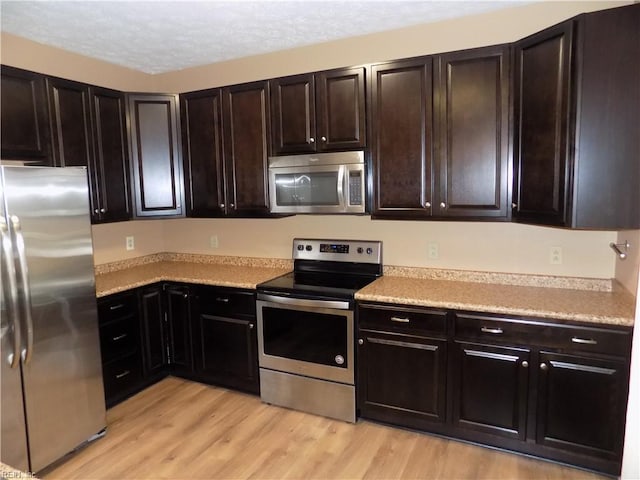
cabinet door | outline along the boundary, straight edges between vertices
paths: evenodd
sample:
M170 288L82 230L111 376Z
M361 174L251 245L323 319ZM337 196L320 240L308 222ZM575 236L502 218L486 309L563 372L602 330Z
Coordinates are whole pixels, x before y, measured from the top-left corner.
M94 220L101 222L109 222L127 220L131 217L129 182L129 169L128 148L126 132L126 111L124 93L97 87L90 87L91 106L93 117L93 139L95 155L92 163L97 183L96 194L99 206L94 209Z
M267 163L269 152L269 105L268 82L264 81L227 87L223 89L224 144L226 168L227 198L226 212L230 215L241 216L264 216L269 214Z
M0 76L0 101L1 155L2 159L18 159L35 160L38 165L53 165L50 155L50 139L44 77L35 73L2 65Z
M568 139L572 53L573 21L568 21L515 43L515 118L516 126L514 138L514 199L516 219L554 225L564 225L567 218L569 152Z
M180 96L182 125L183 154L185 174L185 186L187 201L187 215L193 217L211 217L222 216L225 210L224 173L222 130L222 118L221 91L217 89L203 91L184 94Z
M362 149L366 146L365 105L365 69L361 67L322 72L316 75L318 131L316 142L318 150L323 151Z
M192 372L193 366L191 340L191 319L190 296L188 287L171 286L166 287L166 308L168 327L169 362L173 370L185 372Z
M358 361L358 403L362 416L414 428L428 428L435 423L445 422L446 360L446 341L405 335L387 334L370 331L361 331L359 336Z
M610 460L617 460L621 459L628 388L628 364L622 360L606 360L579 356L540 352L537 427L536 439L539 444Z
M270 80L273 152L277 154L315 152L318 141L316 134L315 87L315 78L313 74L305 74Z
M512 439L524 440L526 433L527 406L529 369L529 350L456 342L453 363L452 409L453 425L462 429L478 431Z
M510 211L509 186L509 105L510 51L508 45L478 49L442 55L438 59L438 80L436 88L438 119L435 123L438 131L438 158L435 175L437 196L434 206L434 216L506 218Z
M425 217L430 215L432 198L432 153L433 145L432 128L432 58L378 64L372 67L372 140L374 217Z
M131 154L136 217L165 216L183 216L183 195L182 164L180 156L180 125L178 111L178 97L174 95L158 95L137 94L128 96L128 110L130 130Z
M199 337L197 357L198 372L216 383L257 393L259 389L257 351L257 342L255 320L216 315L213 311L208 310L200 312L197 320Z
M149 376L155 375L162 372L168 361L168 346L166 341L167 333L167 321L163 305L163 291L160 285L140 289L140 308L144 342L144 350L143 348L145 375Z

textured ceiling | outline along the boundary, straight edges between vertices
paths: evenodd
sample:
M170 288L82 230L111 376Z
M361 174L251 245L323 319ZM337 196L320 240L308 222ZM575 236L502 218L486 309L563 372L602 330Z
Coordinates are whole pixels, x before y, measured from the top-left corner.
M46 44L148 73L160 73L252 55L276 51L333 40L510 7L525 2L511 1L422 1L418 0L338 1L334 0L314 1L275 0L253 1L14 1L0 0L1 27L3 31Z

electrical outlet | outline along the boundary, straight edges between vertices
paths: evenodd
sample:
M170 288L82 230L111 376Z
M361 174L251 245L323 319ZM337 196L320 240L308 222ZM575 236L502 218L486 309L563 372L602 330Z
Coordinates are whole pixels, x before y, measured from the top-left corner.
M134 250L135 248L134 236L127 236L126 239L126 250L129 251Z
M431 259L438 259L439 257L439 247L438 243L437 243L432 242L428 243L428 258Z
M562 247L556 246L554 246L550 248L549 253L549 260L550 264L557 265L559 265L563 263L562 258Z
M218 236L216 235L211 235L210 238L210 248L218 248L219 245L218 240Z

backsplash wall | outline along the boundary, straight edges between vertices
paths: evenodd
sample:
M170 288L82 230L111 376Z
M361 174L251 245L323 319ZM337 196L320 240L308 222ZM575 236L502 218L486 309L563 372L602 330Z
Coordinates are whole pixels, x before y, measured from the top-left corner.
M616 232L603 231L579 231L506 223L404 221L372 220L367 216L337 216L299 215L280 219L188 219L148 220L93 226L95 263L100 264L164 251L216 255L291 258L291 240L295 237L365 239L383 240L384 244L384 263L390 265L583 277L594 278L613 278L615 274L615 257L608 244L616 239ZM562 247L562 265L552 265L549 261L551 247ZM125 239L126 235L135 235L135 251L125 251ZM429 243L437 244L438 259L428 258ZM218 248L211 248L211 236L217 236Z

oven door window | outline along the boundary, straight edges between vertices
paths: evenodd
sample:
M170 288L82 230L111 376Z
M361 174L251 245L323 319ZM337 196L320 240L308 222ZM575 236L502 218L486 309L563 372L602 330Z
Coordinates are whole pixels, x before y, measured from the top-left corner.
M275 173L275 180L276 202L278 206L340 206L340 199L338 194L339 174L338 170L332 171L324 171L300 173Z
M348 368L347 343L347 318L341 315L282 309L264 306L262 310L263 320L264 353L268 355L329 366L344 368Z

